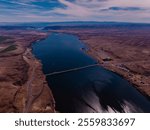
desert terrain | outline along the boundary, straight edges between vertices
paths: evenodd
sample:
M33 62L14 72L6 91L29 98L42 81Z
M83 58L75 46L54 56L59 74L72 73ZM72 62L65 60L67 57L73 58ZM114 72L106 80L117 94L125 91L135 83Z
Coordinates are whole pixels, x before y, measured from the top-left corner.
M51 31L69 33L76 35L86 44L88 48L87 53L96 59L100 64L102 66L107 69L112 71L120 75L126 79L132 84L144 95L149 99L150 99L150 49L150 27L130 26L132 27L121 26L115 27L111 26L105 27L101 26L103 27L88 28L74 27L69 28L69 27L53 30L49 30Z
M34 112L55 112L55 102L51 91L46 81L46 77L44 75L42 71L42 66L40 62L32 55L31 50L31 44L36 41L44 38L48 35L47 34L42 32L25 30L7 30L4 29L0 30L0 112Z
M86 53L97 60L99 64L105 68L114 72L120 75L126 79L140 92L150 100L150 57L150 26L129 26L104 26L79 27L73 26L75 27L47 27L46 31L28 30L22 29L24 30L2 29L0 31L0 112L55 112L55 101L52 93L48 85L45 77L42 71L42 66L41 62L34 57L32 53L31 46L35 41L43 39L47 37L48 33L55 32L69 33L78 36L80 40L84 42L88 49L83 49Z

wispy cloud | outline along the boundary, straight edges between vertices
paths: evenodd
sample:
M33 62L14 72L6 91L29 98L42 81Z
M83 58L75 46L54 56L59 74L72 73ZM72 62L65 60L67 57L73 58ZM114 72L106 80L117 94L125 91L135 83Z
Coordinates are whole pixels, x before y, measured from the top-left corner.
M75 3L64 0L59 0L60 3L66 6L66 8L57 8L54 10L52 11L58 14L62 14L76 17L87 17L91 15L92 15L92 14L91 10L86 7L87 6L82 6Z
M0 17L1 17L0 21L24 21L68 21L79 20L84 21L82 20L95 21L119 21L140 22L149 22L150 24L150 0L0 0Z
M107 9L103 11L107 11L110 10L117 11L138 11L145 10L145 9L138 7L110 7Z
M35 5L31 5L31 4L19 1L15 1L11 0L13 1L5 0L0 0L0 2L8 3L8 5L11 4L19 5L24 6L30 6L35 7Z

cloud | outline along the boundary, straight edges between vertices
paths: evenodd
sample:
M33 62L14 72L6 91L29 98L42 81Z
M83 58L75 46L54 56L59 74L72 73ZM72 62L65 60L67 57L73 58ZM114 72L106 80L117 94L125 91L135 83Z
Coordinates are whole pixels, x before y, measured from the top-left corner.
M22 20L31 21L80 21L117 21L138 22L149 22L150 24L150 0L97 0L0 0L0 17L3 17L3 22L4 20L9 21L7 20L14 21L24 21ZM2 19L0 19L1 22L2 20Z
M58 13L56 14L61 14L68 15L76 17L87 17L91 15L91 12L87 7L78 5L72 2L71 2L64 0L59 0L60 3L66 6L66 8L57 8L52 12Z
M148 7L149 9L150 5L150 0L108 0L107 5L107 6L111 6L126 7L144 7L142 8Z
M12 1L14 0L10 1L6 0L1 0L0 2L5 2L6 3L19 5L24 6L33 6L35 5L31 5L23 2L17 1Z
M111 10L116 11L138 11L145 10L145 9L138 7L110 7L107 9L103 9L103 11L107 11Z

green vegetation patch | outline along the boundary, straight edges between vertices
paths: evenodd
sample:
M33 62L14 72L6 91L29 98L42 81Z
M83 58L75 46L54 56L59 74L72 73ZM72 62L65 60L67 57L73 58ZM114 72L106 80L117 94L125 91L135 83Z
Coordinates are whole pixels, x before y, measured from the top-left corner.
M4 53L15 50L17 49L17 45L11 45L9 46L3 50L1 51L0 52L0 53Z

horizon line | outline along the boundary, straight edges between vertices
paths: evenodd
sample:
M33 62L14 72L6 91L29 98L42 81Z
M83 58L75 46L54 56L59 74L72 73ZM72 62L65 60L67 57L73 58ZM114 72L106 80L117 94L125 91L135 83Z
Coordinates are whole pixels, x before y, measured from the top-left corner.
M90 22L92 22L95 23L93 22L98 23L125 23L140 24L150 24L150 22L137 22L123 21L88 21L80 20L82 21L79 20L77 21L51 21L53 22L47 21L32 21L18 22L11 21L9 22L0 22L0 24L6 24L4 23L8 24L12 24L10 23L15 24L21 24L36 23L70 23L73 22L71 23L75 22L73 23L81 22L85 23Z

